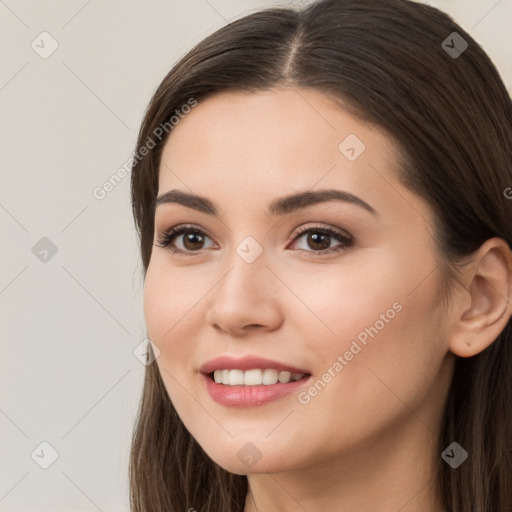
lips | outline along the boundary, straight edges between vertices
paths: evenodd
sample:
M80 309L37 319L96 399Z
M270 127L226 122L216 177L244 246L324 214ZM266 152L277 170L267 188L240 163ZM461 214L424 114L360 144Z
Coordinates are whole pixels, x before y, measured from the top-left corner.
M311 373L306 369L289 365L289 364L256 356L249 356L251 355L240 358L234 358L230 356L221 356L213 359L207 362L198 370L205 375L211 374L214 370L235 369L244 371L254 369L274 369L280 372L285 371L310 375Z
M212 359L201 366L200 370L201 378L211 399L221 405L228 407L249 407L258 406L286 397L302 387L307 385L311 378L311 374L307 369L282 362L252 355L237 358L225 355ZM273 383L268 381L264 384L258 385L253 378L251 383L245 383L245 375L243 378L244 382L241 386L235 382L223 383L217 382L214 378L214 370L223 370L222 374L229 372L230 382L232 373L240 374L252 370L259 370L265 374L269 370L274 370L285 377L282 381ZM300 380L290 380L290 375L301 375ZM241 372L233 372L233 370L241 370ZM275 372L271 372L275 376Z

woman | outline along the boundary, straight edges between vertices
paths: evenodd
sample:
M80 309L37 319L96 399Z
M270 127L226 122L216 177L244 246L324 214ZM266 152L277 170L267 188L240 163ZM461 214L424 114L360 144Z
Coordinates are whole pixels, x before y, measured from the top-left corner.
M322 0L300 10L276 8L254 13L227 25L199 43L166 76L152 98L141 127L132 174L132 201L144 269L144 309L149 338L159 355L147 372L131 453L131 502L133 511L306 511L497 512L512 510L512 301L512 104L495 66L477 43L447 15L430 6L400 0Z

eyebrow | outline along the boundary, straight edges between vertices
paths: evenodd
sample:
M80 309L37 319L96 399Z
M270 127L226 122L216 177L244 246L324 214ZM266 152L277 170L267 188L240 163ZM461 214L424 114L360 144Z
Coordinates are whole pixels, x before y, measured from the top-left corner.
M376 210L360 198L348 192L335 189L325 189L317 191L306 191L283 197L273 201L269 206L267 211L267 215L274 216L282 216L306 207L321 203L332 201L339 201L356 205L363 208L372 214L378 216ZM213 216L219 217L218 210L212 201L207 198L175 189L159 195L156 200L155 209L161 204L177 203L182 205Z

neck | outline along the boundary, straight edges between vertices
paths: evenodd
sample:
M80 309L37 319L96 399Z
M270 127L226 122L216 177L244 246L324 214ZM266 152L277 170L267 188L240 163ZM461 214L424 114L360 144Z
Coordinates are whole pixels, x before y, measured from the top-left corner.
M299 511L318 512L327 510L369 512L397 512L445 512L437 491L437 467L442 462L438 456L437 435L417 419L374 443L364 442L364 448L341 454L337 452L331 459L322 459L321 464L276 473L248 474L249 492L246 499L244 512L294 512Z

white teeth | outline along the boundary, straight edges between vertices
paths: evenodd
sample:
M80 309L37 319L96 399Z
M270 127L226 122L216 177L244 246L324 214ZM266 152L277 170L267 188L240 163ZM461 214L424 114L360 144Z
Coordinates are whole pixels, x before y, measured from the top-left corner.
M235 386L240 385L254 386L255 385L272 385L278 383L287 383L302 379L305 374L299 373L292 373L288 371L284 371L280 372L274 369L253 369L245 371L235 369L229 370L225 369L221 370L214 370L214 381L219 384Z
M277 383L278 381L278 371L273 369L266 369L263 373L263 377L262 382L265 385L272 385Z
M233 369L229 371L229 384L232 385L243 385L244 383L244 372L241 370Z
M291 378L291 372L286 371L279 373L279 381L282 383L286 383L290 382Z
M261 385L263 382L263 371L259 369L254 369L248 370L243 374L243 380L242 384L247 385ZM233 385L233 383L230 379L230 385Z

